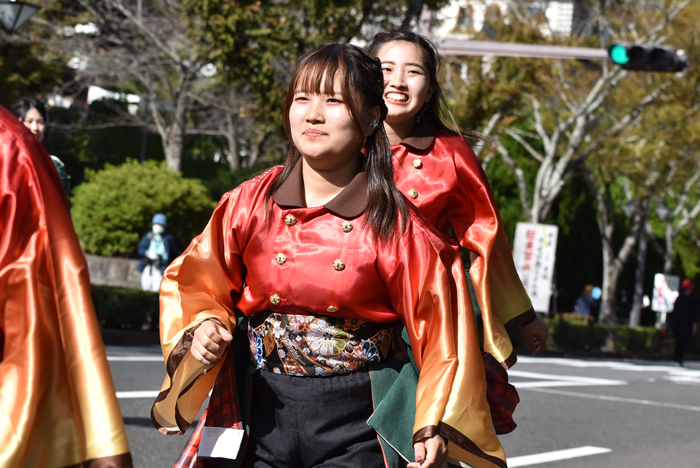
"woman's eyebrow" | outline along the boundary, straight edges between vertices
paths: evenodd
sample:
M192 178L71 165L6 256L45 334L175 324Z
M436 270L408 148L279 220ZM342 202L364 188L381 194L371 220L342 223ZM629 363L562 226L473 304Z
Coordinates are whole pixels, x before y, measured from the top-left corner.
M318 93L307 91L301 90L297 90L293 93L296 94L318 94L322 95L327 93L322 91ZM342 92L336 90L332 90L328 95L333 96L338 95L342 95Z
M407 62L406 65L411 66L417 67L423 70L425 70L424 66L422 64L413 62ZM395 62L393 61L388 60L384 60L383 59L382 64L388 64L395 65Z

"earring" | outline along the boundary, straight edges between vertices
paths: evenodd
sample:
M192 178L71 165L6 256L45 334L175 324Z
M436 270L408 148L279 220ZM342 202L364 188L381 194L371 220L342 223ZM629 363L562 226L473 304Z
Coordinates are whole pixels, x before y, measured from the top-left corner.
M372 132L376 131L379 127L379 123L378 125L377 121L373 121L369 123Z

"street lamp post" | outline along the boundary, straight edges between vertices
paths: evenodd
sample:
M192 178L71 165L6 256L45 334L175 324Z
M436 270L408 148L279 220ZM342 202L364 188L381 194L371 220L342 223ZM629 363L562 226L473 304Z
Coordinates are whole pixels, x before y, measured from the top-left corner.
M662 222L665 222L671 211L666 205L665 203L658 205L655 207L655 211L657 215Z
M630 201L620 205L620 207L623 211L625 215L627 218L631 218L634 214L636 210L636 205Z
M19 29L23 25L40 10L40 6L20 1L16 1L12 0L8 1L0 1L0 23L5 31L10 35Z

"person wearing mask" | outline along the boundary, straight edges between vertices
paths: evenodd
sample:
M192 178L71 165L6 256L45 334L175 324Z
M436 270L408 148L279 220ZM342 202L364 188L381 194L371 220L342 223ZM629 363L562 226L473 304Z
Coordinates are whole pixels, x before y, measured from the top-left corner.
M672 329L676 342L674 352L674 361L683 367L685 349L693 335L697 333L698 326L697 322L699 314L698 304L692 294L694 285L690 279L684 279L681 284L681 290L679 295L675 302L671 318Z
M137 247L138 253L142 258L137 268L142 274L141 280L142 290L158 292L162 278L162 275L166 268L179 253L174 236L170 233L166 232L167 220L166 214L158 213L152 217L152 230L145 234L141 239Z
M48 114L45 105L39 100L32 98L22 98L12 108L13 113L32 133L45 147L46 131L48 124ZM71 183L71 179L66 171L65 164L56 156L50 155L52 161L58 172L66 194L70 194Z
M584 288L581 295L577 299L574 308L574 313L578 315L593 316L597 307L597 303L593 296L594 288L592 284L587 284Z

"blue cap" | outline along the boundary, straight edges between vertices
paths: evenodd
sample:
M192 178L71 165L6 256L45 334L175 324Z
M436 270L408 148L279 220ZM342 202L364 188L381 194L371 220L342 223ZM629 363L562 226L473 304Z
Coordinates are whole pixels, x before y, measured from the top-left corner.
M158 213L153 216L151 224L159 224L165 226L167 226L167 216L161 213Z

